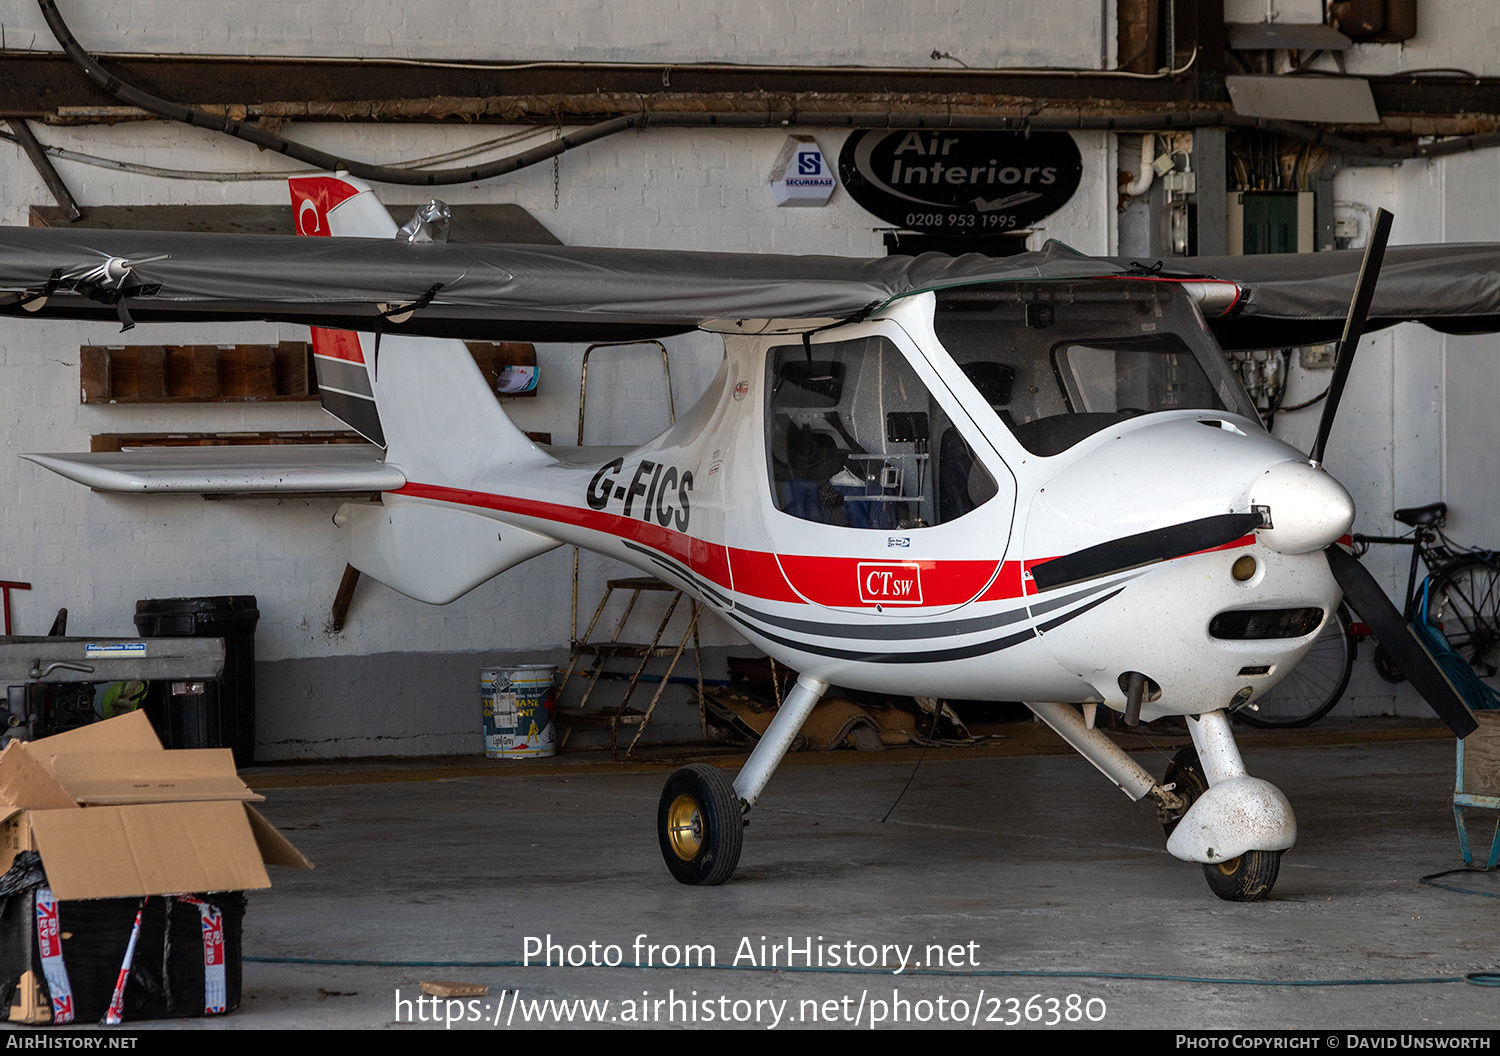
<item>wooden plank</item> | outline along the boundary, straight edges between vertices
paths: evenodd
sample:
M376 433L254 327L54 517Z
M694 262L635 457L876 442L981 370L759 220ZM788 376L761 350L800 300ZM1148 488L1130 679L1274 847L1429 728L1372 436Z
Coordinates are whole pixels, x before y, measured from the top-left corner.
M1480 728L1463 740L1463 792L1470 795L1485 796L1500 796L1500 711L1476 711L1475 716Z
M318 398L308 342L284 342L276 345L80 346L80 400L84 404L245 401L310 401Z
M167 398L189 398L193 397L193 360L190 346L166 346L165 379Z
M191 358L191 368L190 395L202 397L218 397L222 394L219 350L213 346L192 345L184 346L188 351Z
M521 342L502 342L495 345L501 366L526 366L535 367L537 363L536 352L534 344Z
M218 367L219 395L223 397L241 397L247 394L247 378L245 350L240 346L223 346L215 348Z
M284 444L364 444L369 442L353 431L313 431L307 432L172 433L116 433L96 434L91 439L91 451L118 451L125 447L230 446Z
M281 342L271 347L274 363L274 394L284 396L305 396L309 394L309 351L307 342Z
M258 344L237 346L245 355L245 396L254 399L270 399L276 395L275 361L273 349L269 345Z
M499 368L497 361L496 347L493 343L483 342L465 342L466 346L485 379L490 392L495 392L498 384Z
M165 370L166 351L164 346L158 345L136 346L137 384L136 397L143 400L158 399L166 395Z
M224 399L269 399L275 395L275 372L274 355L270 347L265 345L230 345L214 347L218 362L219 396Z
M341 632L344 626L354 593L360 577L360 571L347 563L331 611L331 630L335 633Z
M133 345L122 347L106 347L106 359L110 380L110 389L112 398L134 398L137 394L136 349Z
M80 353L81 402L85 404L107 402L111 394L108 352L103 346L81 346Z

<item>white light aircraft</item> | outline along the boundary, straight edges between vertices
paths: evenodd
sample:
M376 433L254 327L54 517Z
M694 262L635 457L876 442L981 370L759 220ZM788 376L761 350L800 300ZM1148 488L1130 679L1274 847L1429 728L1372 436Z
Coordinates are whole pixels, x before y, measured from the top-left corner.
M1374 290L1388 217L1361 268L1325 416L1311 457L1268 434L1210 330L1254 302L1241 282L1173 277L1052 248L1012 260L844 260L443 244L436 205L400 230L368 186L342 175L291 179L299 232L321 240L9 229L0 234L0 314L120 319L267 318L310 322L324 407L372 441L370 446L27 455L32 461L103 492L381 491L382 501L340 507L350 564L410 597L442 605L515 565L562 544L577 544L636 566L689 593L800 678L734 781L708 765L687 766L669 777L657 813L662 856L682 883L722 884L736 869L746 817L807 716L830 686L947 698L1021 700L1135 801L1150 798L1169 827L1169 853L1202 865L1212 891L1231 901L1265 898L1297 833L1293 810L1279 789L1246 772L1228 716L1254 704L1307 654L1344 595L1458 736L1475 721L1373 580L1340 546L1355 517L1350 495L1319 463ZM694 326L723 333L725 359L697 406L654 440L629 450L533 444L504 414L458 336L574 340L676 333ZM1136 722L1183 715L1195 747L1157 780L1092 724L1098 706ZM1382 323L1423 314L1395 306L1375 313Z

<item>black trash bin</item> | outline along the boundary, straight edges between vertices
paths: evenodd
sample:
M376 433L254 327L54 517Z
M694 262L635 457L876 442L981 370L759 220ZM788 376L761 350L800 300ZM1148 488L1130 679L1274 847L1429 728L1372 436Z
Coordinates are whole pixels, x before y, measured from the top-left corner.
M167 748L232 748L236 766L247 766L253 761L255 742L254 636L259 616L255 595L138 600L134 622L142 637L223 637L226 651L223 675L215 682L154 682L146 697L145 708L160 739Z

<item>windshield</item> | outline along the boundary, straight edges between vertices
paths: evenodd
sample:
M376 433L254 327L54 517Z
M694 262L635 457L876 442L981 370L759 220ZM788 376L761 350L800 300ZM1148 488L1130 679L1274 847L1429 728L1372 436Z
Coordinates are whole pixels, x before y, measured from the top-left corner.
M1157 411L1193 409L1234 413L1255 419L1257 414L1188 297L1174 283L1113 280L1084 283L1042 283L958 288L939 292L934 323L939 340L999 418L1025 448L1037 455L1053 455L1122 420Z

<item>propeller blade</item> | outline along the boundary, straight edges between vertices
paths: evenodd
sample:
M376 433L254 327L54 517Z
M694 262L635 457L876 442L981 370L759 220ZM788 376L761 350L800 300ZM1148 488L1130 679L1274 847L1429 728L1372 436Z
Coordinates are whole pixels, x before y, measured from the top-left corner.
M1343 591L1348 604L1370 628L1382 647L1434 711L1460 739L1477 729L1477 723L1469 707L1443 674L1436 662L1410 629L1404 617L1364 566L1335 543L1325 548L1324 552L1332 572Z
M1263 525L1265 519L1259 512L1211 516L1109 541L1034 565L1030 570L1037 590L1046 590L1223 546L1236 541Z
M1352 365L1352 361L1369 314L1393 219L1392 214L1379 208L1372 224L1343 333L1338 346L1333 373L1315 441L1308 457L1314 466L1321 465L1327 441Z

